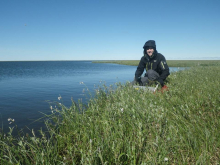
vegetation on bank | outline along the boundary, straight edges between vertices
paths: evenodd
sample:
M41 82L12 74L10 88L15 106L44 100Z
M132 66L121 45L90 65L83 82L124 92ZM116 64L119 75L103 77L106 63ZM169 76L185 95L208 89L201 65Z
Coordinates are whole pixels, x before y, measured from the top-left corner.
M168 66L173 67L184 67L201 66L215 66L220 65L220 60L167 60L167 62ZM124 65L129 65L138 66L140 60L105 60L101 61L93 61L93 63L112 63Z
M87 105L73 102L72 106L68 108L58 103L56 107L51 107L52 112L50 117L45 123L48 129L49 136L46 136L44 132L40 131L41 135L38 138L33 130L31 135L15 137L11 135L13 128L8 134L0 133L0 164L106 164L210 164L218 164L220 160L220 136L219 132L220 128L220 91L219 87L220 77L220 65L203 67L199 66L186 70L173 73L169 76L167 85L170 89L162 93L158 91L154 94L135 89L128 84L118 84L117 89L112 90L111 87L103 87L97 90L96 94Z

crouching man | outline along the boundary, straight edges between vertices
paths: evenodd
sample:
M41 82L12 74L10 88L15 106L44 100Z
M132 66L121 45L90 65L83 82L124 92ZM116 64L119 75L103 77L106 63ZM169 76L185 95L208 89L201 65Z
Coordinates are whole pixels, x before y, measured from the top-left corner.
M165 57L161 54L157 52L156 48L156 44L154 40L148 40L143 47L144 51L144 55L141 59L135 73L135 79L132 83L134 86L134 84L138 84L141 86L145 86L155 82L158 82L163 88L164 86L164 82L170 73L169 72L169 68L166 62L166 61ZM144 76L145 77L141 77L142 73L143 73L145 68L146 68L146 72Z

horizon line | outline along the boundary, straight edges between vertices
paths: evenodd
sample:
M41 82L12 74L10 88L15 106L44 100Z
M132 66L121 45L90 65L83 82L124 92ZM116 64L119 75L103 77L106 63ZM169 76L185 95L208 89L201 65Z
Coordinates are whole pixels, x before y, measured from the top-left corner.
M140 59L135 59L131 60L2 60L4 61L0 60L0 62L42 62L46 61L44 62L48 61L46 62L51 61L55 61L53 62L58 61L140 61ZM167 61L175 61L173 60L178 61L187 61L185 60L192 61L202 61L206 60L211 61L216 61L220 60L220 58L216 59L167 59Z

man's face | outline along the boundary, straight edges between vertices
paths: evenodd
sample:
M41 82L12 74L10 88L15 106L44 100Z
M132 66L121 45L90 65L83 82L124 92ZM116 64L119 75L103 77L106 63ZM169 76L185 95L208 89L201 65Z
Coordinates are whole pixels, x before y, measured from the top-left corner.
M150 47L146 49L146 53L150 56L152 56L154 52L154 49L151 47Z

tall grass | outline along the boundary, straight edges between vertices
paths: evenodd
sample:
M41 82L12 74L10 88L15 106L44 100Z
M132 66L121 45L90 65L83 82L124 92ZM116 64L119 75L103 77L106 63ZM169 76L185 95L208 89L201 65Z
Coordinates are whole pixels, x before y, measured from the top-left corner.
M0 160L1 164L218 164L220 160L220 136L219 132L220 128L220 91L219 87L220 75L220 66L211 66L207 67L195 67L188 70L172 73L169 77L167 85L170 89L163 93L159 91L154 94L135 89L128 84L118 84L118 88L113 90L105 86L99 89L96 94L86 106L81 103L73 103L71 107L67 107L58 104L54 109L50 119L45 122L48 128L48 138L41 130L41 137L36 137L34 132L28 136L13 137L10 132L6 135L0 133Z

